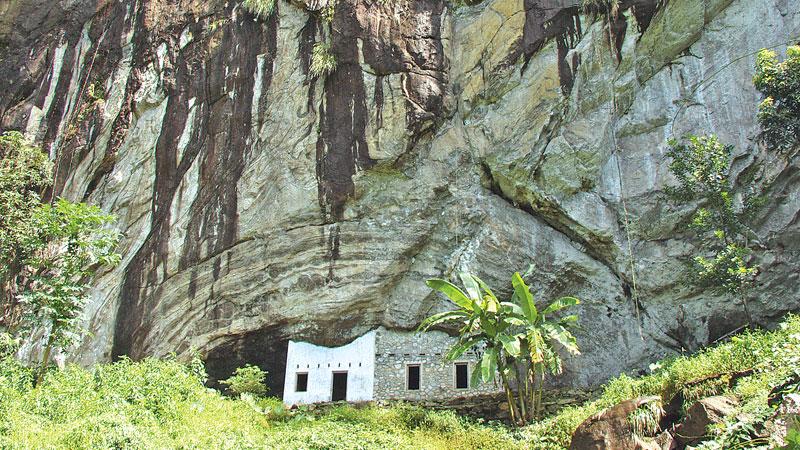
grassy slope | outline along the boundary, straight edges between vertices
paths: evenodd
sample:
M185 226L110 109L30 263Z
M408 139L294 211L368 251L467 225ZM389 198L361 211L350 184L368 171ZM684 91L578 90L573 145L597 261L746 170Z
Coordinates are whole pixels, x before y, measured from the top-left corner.
M773 387L779 385L794 372L800 373L800 316L789 316L777 331L769 332L750 332L734 337L731 341L690 356L659 362L652 374L638 378L633 378L623 375L609 382L598 399L581 406L566 408L556 415L525 429L532 449L559 449L569 445L571 435L580 423L591 415L625 400L648 395L660 395L666 405L678 392L684 396L684 409L697 399L713 395L732 395L742 401L738 412L745 413L757 423L771 414L772 410L767 405L767 396ZM742 372L749 369L756 369L752 375L739 379L731 388L727 384L729 377L718 378L693 386L692 381L718 374ZM724 448L732 448L731 440L736 438L736 423L732 422L716 430L717 442Z
M73 366L59 372L51 372L40 386L33 389L31 373L11 359L0 362L0 449L37 448L77 449L82 448L196 448L200 449L297 448L353 449L360 448L413 449L519 448L519 444L505 428L487 426L461 419L451 412L436 412L403 405L388 408L340 406L322 413L306 412L289 415L277 399L232 399L204 387L190 369L174 361L147 360L136 363L125 361L108 365L98 365L89 371Z
M433 412L410 406L356 408L344 406L320 412L287 413L276 399L231 399L203 387L198 376L191 369L173 361L146 360L138 363L124 361L87 370L75 367L49 374L42 385L33 389L30 372L11 359L0 360L0 448L326 448L428 448L432 449L505 448L557 449L568 446L571 433L587 417L622 400L650 394L660 395L667 400L680 391L688 400L727 391L725 378L688 389L687 382L709 375L755 368L755 374L736 383L730 392L743 400L741 409L756 417L767 411L766 396L771 388L800 366L800 319L792 316L778 332L745 334L727 343L694 356L663 362L650 376L634 379L623 375L607 384L600 398L584 405L565 409L558 415L524 429L511 431L501 426L491 426L465 420L450 412Z

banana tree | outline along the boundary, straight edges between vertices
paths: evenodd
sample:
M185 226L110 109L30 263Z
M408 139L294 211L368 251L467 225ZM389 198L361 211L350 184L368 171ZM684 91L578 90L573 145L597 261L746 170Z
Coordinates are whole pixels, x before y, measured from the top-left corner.
M536 418L541 410L543 383L547 373L556 374L561 373L561 358L553 346L557 341L568 353L579 354L575 338L568 329L577 322L577 316L569 316L556 320L549 320L547 316L570 306L580 303L573 297L560 298L542 310L538 310L528 287L517 272L512 279L514 293L509 302L500 301L486 284L479 277L463 272L460 276L464 289L442 279L431 279L427 281L428 286L442 293L458 308L431 316L423 321L419 328L423 332L437 325L456 322L460 324L458 340L445 356L449 360L455 360L473 347L482 348L482 354L470 377L472 385L496 381L498 376L506 394L511 420L518 424L527 423Z

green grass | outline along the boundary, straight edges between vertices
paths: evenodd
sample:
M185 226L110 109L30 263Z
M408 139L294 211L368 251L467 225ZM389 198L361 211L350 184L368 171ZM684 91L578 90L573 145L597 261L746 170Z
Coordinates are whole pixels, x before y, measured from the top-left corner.
M277 399L246 396L234 399L202 386L203 372L195 364L188 367L173 360L124 361L97 365L89 370L73 366L49 372L41 385L33 387L33 372L10 358L0 359L0 449L148 448L217 449L277 448L282 449L361 449L368 448L401 449L559 449L568 447L571 434L582 421L605 408L631 398L646 395L660 395L665 403L679 392L690 402L702 395L727 394L739 397L741 416L761 420L771 412L766 402L769 391L800 366L800 318L791 316L777 332L750 332L719 346L690 357L681 357L660 363L652 374L636 379L623 375L609 382L598 399L580 406L566 408L556 415L520 430L469 420L448 411L432 411L409 405L379 406L345 406L288 412ZM750 423L732 421L713 430L723 449L746 440ZM688 388L691 381L711 375L745 370L756 369L729 388L726 382L713 381Z
M48 373L41 386L33 387L33 373L12 359L0 360L0 449L160 448L213 449L283 448L290 449L426 448L431 449L520 448L520 443L503 427L494 427L461 418L452 412L429 411L409 405L356 407L341 406L321 411L301 411L290 414L275 398L259 399L246 395L239 399L230 398L201 385L202 376L176 361L148 359L140 362L123 361L112 364L100 364L89 370L73 366Z
M660 395L665 405L679 392L685 399L684 408L699 398L712 395L735 395L742 402L740 412L762 412L767 405L767 396L772 388L782 382L795 370L800 370L800 316L789 316L777 331L769 332L747 332L721 345L707 349L695 355L676 358L660 362L651 374L640 378L631 378L623 374L605 385L599 398L580 406L566 408L558 414L528 427L524 431L533 449L561 449L569 446L571 435L582 421L606 408L627 400L642 396ZM730 389L725 377L694 386L690 382L713 375L743 371L754 368L756 373L738 380Z

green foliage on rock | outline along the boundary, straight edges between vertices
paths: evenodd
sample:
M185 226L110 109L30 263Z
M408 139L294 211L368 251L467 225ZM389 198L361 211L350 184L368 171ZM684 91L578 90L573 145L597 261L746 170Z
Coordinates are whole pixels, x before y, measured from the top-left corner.
M428 330L433 326L454 322L460 325L458 340L446 355L448 360L454 360L470 349L478 347L482 353L480 363L475 366L471 378L473 386L480 382L493 382L499 373L506 395L512 421L521 424L528 423L538 417L541 410L543 384L547 376L560 374L562 370L561 356L555 348L559 347L574 355L579 354L577 342L569 330L579 319L574 315L559 318L550 316L565 308L576 305L580 302L571 296L555 300L546 307L538 309L529 288L519 274L515 273L512 278L513 295L509 302L501 302L487 285L476 276L462 273L460 277L464 286L463 290L446 280L432 279L427 281L428 286L444 294L459 309L434 315L426 319L420 326L420 330Z
M743 439L742 432L732 431L752 429L760 422L763 426L765 411L774 414L774 407L769 406L768 398L772 389L796 374L800 365L800 316L789 316L777 331L747 331L725 343L702 351L695 355L667 359L652 365L650 375L634 378L624 374L608 382L597 399L583 405L564 408L557 414L526 427L523 431L532 449L555 450L568 448L575 429L589 417L626 400L655 395L660 396L664 406L677 396L682 399L681 405L684 409L700 398L715 395L729 395L739 398L740 406L726 424L711 430L709 448L727 449L734 448L733 439ZM747 374L739 378L733 378L737 374Z
M751 238L755 235L746 225L762 202L761 198L753 194L756 186L743 186L738 195L728 177L732 147L723 144L714 136L688 136L684 141L670 140L667 156L671 158L670 170L679 182L678 186L666 189L670 198L679 206L695 202L699 204L688 228L696 233L704 253L694 257L691 273L693 279L702 286L721 289L734 294L742 294L757 272L757 267L749 262L751 251Z
M762 129L762 137L767 145L780 153L786 154L796 150L800 142L800 46L790 46L787 51L787 57L783 62L779 62L777 55L774 51L765 49L760 51L757 58L756 71L753 81L756 87L765 97L760 106L758 118Z
M628 417L628 421L633 432L637 436L642 437L655 435L658 431L660 422L665 413L663 409L661 401L647 402L641 405L633 412Z
M327 5L321 9L319 13L321 19L324 23L331 24L333 21L335 13L338 0L328 0ZM386 0L382 0L385 2Z
M32 219L34 214L41 206L41 193L52 184L52 166L46 155L38 149L28 144L19 132L8 132L0 136L0 259L4 262L0 267L0 281L3 292L3 311L2 322L7 328L19 321L19 312L13 307L17 304L18 286L14 278L20 270L22 262L35 250L26 245L30 239L37 231Z
M331 45L328 43L318 43L313 46L310 67L310 73L312 77L323 77L333 72L337 66L337 62L335 56L331 51Z
M254 15L258 18L265 19L271 16L275 11L275 0L243 0L242 5L247 11Z
M268 389L265 383L268 373L258 367L249 364L236 369L234 375L227 379L220 382L221 384L225 385L230 392L237 395L248 394L255 396L263 396L267 394Z
M101 267L115 265L120 257L115 251L120 235L109 227L115 219L94 206L57 199L51 203L42 203L41 193L52 186L52 166L44 153L27 142L19 132L7 132L0 137L0 258L4 263L0 268L0 284L2 308L0 327L15 336L24 331L45 332L43 367L49 359L50 351L55 348L64 349L73 343L81 332L79 328L80 316L86 301L90 277Z

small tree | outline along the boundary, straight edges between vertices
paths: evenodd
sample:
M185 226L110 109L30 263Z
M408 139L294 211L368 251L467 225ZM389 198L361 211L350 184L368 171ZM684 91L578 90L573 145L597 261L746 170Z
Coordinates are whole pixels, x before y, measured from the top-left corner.
M691 279L698 285L724 291L741 297L747 318L751 321L744 293L757 272L757 266L749 262L751 251L751 237L755 236L754 232L746 225L762 202L761 198L753 194L754 186L747 187L737 196L728 177L729 163L732 147L724 145L714 136L688 136L684 141L670 140L668 155L672 160L670 170L679 182L678 186L667 188L668 196L677 204L695 202L700 205L692 217L689 227L700 239L700 245L703 253L692 258L690 272Z
M264 371L258 367L247 364L243 367L237 368L233 376L219 383L227 386L227 390L236 395L249 394L256 396L264 396L269 391L265 383L268 372Z
M119 233L109 228L114 219L96 207L58 199L51 204L41 202L41 192L52 186L52 167L43 152L26 142L20 133L10 132L0 136L0 258L6 263L0 267L0 285L3 316L0 320L0 326L12 334L36 330L44 330L45 342L39 378L44 374L53 348L65 349L80 336L79 321L86 301L90 279L99 267L118 264L119 256L115 251L119 238Z
M779 62L777 55L774 51L764 49L760 51L757 58L756 71L753 81L755 86L766 97L760 105L758 118L762 129L762 138L769 147L781 153L788 153L800 146L800 46L790 46L787 50L787 57L784 62Z
M44 153L26 142L19 132L8 132L0 136L0 261L0 289L2 289L2 313L0 324L13 333L22 319L18 298L20 291L24 286L20 279L20 273L23 269L24 262L34 251L27 242L37 231L32 219L35 213L41 206L41 192L52 185L52 165Z
M449 360L454 360L473 347L480 347L483 353L471 376L471 384L474 386L481 382L492 382L499 373L507 399L512 421L518 424L528 423L538 417L541 411L543 385L547 376L560 374L562 370L561 357L556 349L557 345L573 355L579 355L577 343L569 328L577 322L577 316L572 315L559 319L552 319L548 316L570 306L578 305L579 301L572 297L562 297L541 310L536 307L533 296L519 273L515 273L512 279L514 292L509 302L500 302L490 288L476 276L462 273L460 277L464 286L464 291L446 280L432 279L427 281L428 286L444 294L459 309L434 315L422 322L419 329L425 331L436 325L452 322L461 324L458 340L445 356Z

